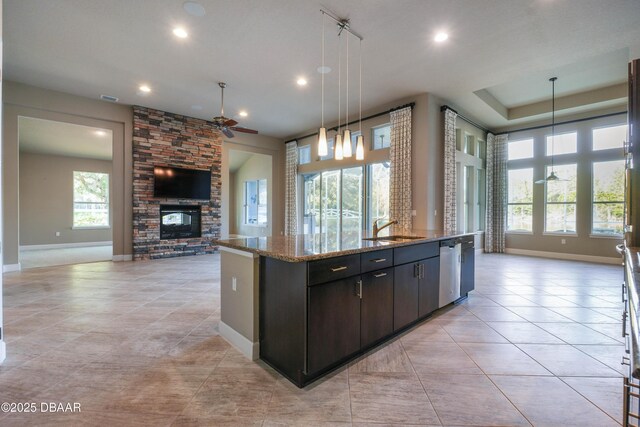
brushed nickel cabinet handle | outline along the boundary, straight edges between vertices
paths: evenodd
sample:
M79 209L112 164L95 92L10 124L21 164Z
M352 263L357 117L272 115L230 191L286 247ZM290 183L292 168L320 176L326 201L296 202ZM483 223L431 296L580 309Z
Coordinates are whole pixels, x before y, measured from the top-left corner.
M356 289L356 296L358 296L361 300L362 298L362 280L358 280L356 283L357 288Z
M386 261L386 258L378 258L376 259L372 259L369 261L376 263L378 263Z
M337 267L331 268L332 273L333 272L336 272L344 270L345 270L349 267L343 266L339 266L341 267Z
M382 277L387 276L387 273L381 272L383 273L379 273L375 274L374 275L375 278L379 278Z

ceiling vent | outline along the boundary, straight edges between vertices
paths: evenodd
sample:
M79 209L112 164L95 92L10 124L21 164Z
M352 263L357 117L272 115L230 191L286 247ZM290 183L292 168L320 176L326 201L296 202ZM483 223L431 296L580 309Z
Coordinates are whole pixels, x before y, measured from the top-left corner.
M99 97L103 100L111 102L118 102L119 98L118 98L114 96L106 95L103 94Z

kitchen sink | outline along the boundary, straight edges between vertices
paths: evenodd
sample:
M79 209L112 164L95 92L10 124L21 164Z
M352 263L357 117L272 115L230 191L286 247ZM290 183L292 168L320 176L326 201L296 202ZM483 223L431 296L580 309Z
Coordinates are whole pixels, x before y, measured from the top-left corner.
M415 236L409 236L396 235L392 236L385 236L370 238L365 238L362 240L377 241L408 241L420 239L422 239L425 237Z

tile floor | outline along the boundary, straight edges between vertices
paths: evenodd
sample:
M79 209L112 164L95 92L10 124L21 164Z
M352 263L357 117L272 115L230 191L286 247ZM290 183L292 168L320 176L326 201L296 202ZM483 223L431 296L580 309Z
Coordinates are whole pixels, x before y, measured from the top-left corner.
M98 263L38 269L4 275L6 341L10 356L0 368L0 402L81 402L81 414L0 414L0 426L44 425L252 425L273 426L296 425L372 425L593 426L618 425L621 421L622 368L619 363L623 350L620 328L622 267L504 255L478 255L477 260L477 287L468 300L442 311L402 336L301 391L264 364L248 361L216 334L219 317L219 257L215 255L133 263Z

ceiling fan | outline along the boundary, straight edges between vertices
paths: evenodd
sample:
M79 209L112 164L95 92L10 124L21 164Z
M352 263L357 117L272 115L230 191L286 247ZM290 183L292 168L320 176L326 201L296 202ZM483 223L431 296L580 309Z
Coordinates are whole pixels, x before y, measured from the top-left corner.
M552 130L551 141L551 171L549 175L544 179L535 181L535 184L545 184L549 182L567 181L566 179L562 179L557 176L554 170L554 151L555 129L555 82L557 79L557 77L553 77L548 80L552 83L552 122L551 126Z
M226 86L226 83L222 82L217 83L221 89L221 111L220 116L214 117L212 120L214 128L220 131L229 138L233 138L234 134L231 130L238 132L253 134L257 134L258 131L251 129L235 126L239 123L235 120L231 119L224 116L224 90Z

